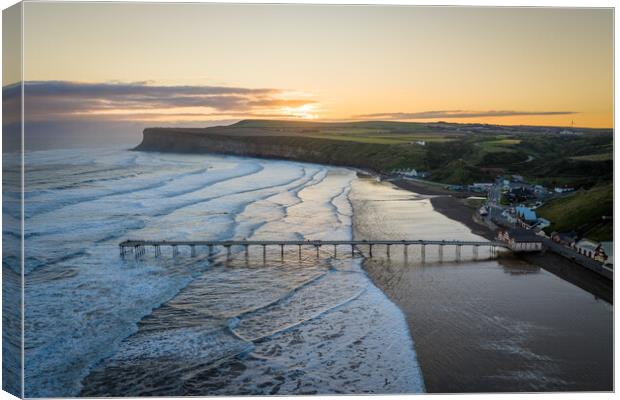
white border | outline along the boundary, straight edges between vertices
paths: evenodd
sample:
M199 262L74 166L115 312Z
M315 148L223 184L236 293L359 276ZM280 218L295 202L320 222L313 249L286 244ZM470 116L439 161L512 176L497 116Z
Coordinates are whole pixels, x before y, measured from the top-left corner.
M491 0L462 0L430 1L392 0L388 1L378 0L367 1L343 0L338 1L324 0L305 1L301 0L279 1L268 1L252 0L234 1L228 0L195 2L189 1L161 0L132 0L136 3L235 3L258 4L264 3L277 4L333 4L358 5L362 4L377 5L460 6L503 7L579 7L592 8L597 7L614 8L617 2L605 0L553 0L523 1L505 0L500 2ZM526 397L530 399L543 397L550 400L563 399L605 399L615 397L614 394L604 393L560 393L538 394L468 394L458 395L460 399L466 400L483 398L502 399L511 399ZM23 355L24 303L24 272L23 265L25 252L24 247L24 223L23 219L24 207L24 193L22 189L22 226L21 230L22 238L21 248L22 264L22 394L23 397L24 362ZM342 399L342 396L280 396L289 399L302 400L331 399ZM22 86L22 188L24 187L24 122L23 118L24 102L23 83ZM618 115L618 111L615 107L616 82L615 78L618 68L615 63L614 74L614 129ZM620 177L620 166L615 163L618 153L614 142L614 177ZM372 398L385 399L402 399L411 397L413 395L398 395L394 396L380 395ZM24 7L22 7L22 37L21 50L23 61L24 47ZM0 0L0 5L4 9L16 3L14 0ZM615 29L615 9L614 11L614 63L615 61L615 48L619 34ZM618 188L614 179L614 209L618 198ZM7 393L0 391L0 399L13 399L14 397ZM618 371L614 368L614 383L618 382ZM614 362L618 355L618 351L614 341ZM614 232L620 224L618 220L614 222ZM85 2L78 0L65 0L61 2ZM451 395L433 395L434 397L443 398ZM618 332L615 328L616 319L614 309L614 332ZM234 399L244 399L244 397L226 397ZM593 338L597 337L596 332L592 332ZM116 0L104 2L122 2ZM24 71L22 61L22 79ZM23 3L35 2L27 0ZM361 396L346 396L356 398ZM155 396L150 399L160 399ZM0 141L0 155L2 149ZM618 246L614 250L617 254Z

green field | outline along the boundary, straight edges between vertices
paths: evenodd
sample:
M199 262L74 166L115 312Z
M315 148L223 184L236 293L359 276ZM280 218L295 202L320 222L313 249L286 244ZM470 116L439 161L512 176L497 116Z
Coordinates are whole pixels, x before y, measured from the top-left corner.
M578 156L572 157L570 158L574 160L591 161L606 161L613 160L613 152L604 152L606 153L593 154Z
M480 142L479 146L483 151L488 152L514 152L518 150L514 147L522 142L520 139L508 138L502 138L504 139L492 140L485 140Z
M609 130L584 129L581 135L560 135L562 128L483 125L479 124L424 123L372 121L337 123L326 123L310 121L245 120L224 128L227 135L246 134L285 136L279 141L292 143L306 148L311 159L315 158L321 162L352 165L375 169L380 172L388 172L396 168L413 168L431 173L431 179L443 183L466 184L478 181L490 181L498 175L509 174L523 175L527 180L548 186L569 185L588 188L598 183L611 182L613 158L613 132ZM424 139L425 146L415 144Z
M433 142L444 142L454 140L453 138L445 136L432 136L412 134L410 135L393 135L385 134L381 135L361 134L350 133L346 134L332 134L324 133L321 135L307 135L310 137L325 139L349 141L352 142L368 143L383 144L405 144L419 146L414 142L418 141Z

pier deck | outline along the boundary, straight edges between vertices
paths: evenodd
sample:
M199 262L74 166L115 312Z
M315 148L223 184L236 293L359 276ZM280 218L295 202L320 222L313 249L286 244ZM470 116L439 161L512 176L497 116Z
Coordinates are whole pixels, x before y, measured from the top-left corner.
M386 251L389 256L391 246L402 246L406 248L410 246L422 246L423 250L427 246L438 246L442 248L446 246L456 246L458 255L462 246L470 246L475 248L484 247L490 248L493 255L495 255L497 248L511 249L505 242L495 241L423 240L196 240L126 240L119 244L121 256L131 252L137 256L144 254L146 247L152 247L156 256L161 254L161 247L171 247L175 256L179 246L190 247L192 256L196 256L196 247L209 247L210 254L214 247L225 247L229 253L231 247L236 246L245 247L246 255L250 246L261 246L265 255L267 246L279 246L283 255L285 247L297 246L301 258L301 249L305 246L315 247L318 255L321 246L333 246L336 253L338 246L350 246L352 254L357 246L366 246L369 251L369 256L372 257L373 246L381 245L386 246Z

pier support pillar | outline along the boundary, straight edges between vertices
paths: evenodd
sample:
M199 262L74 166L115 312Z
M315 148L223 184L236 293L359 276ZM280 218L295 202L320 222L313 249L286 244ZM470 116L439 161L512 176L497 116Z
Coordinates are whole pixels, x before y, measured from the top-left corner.
M320 245L315 245L316 251L316 257L319 258L319 253Z
M337 258L337 245L334 245L334 258Z
M439 261L442 262L443 262L443 254L444 246L445 245L441 244L440 243L438 251L439 255Z
M474 260L477 260L478 258L478 250L479 246L477 245L475 245L473 249L473 254Z
M281 252L281 259L285 258L284 257L284 244L280 244Z
M460 244L456 246L456 261L460 261L461 255L461 248L462 246Z
M262 246L263 250L263 260L267 259L266 258L266 245L263 244Z
M424 263L426 263L425 262L426 245L422 243L421 247L421 262Z
M226 245L227 259L229 259L231 255L231 245Z
M301 260L302 256L302 246L300 245L298 245L298 252L299 260Z
M351 245L351 257L353 258L355 255L354 245Z
M390 249L391 245L389 243L388 245L387 243L386 248L387 257L390 258Z
M249 256L249 245L245 244L244 247L245 258L247 259Z
M190 248L191 257L195 257L196 256L196 252L195 245L191 245Z
M208 254L210 258L213 254L213 245L208 245Z
M369 256L372 257L373 257L372 249L373 245L371 244L369 244Z
M176 245L173 245L172 248L173 252L173 256L177 256L178 254L178 249Z

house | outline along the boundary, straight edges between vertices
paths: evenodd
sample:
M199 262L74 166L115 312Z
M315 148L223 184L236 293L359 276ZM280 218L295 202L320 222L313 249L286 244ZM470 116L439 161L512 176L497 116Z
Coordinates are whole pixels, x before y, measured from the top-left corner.
M524 180L523 176L519 175L512 175L512 181L515 182L524 182Z
M576 242L578 235L573 231L569 232L553 232L551 235L551 239L556 243L571 247Z
M472 186L475 188L479 188L485 190L485 191L490 189L492 188L494 184L492 183L474 183Z
M580 254L593 259L601 258L602 252L600 248L600 243L584 238L573 244L573 248Z
M430 172L418 171L418 175L416 175L420 178L426 178L430 176L431 174Z
M571 136L577 136L582 135L582 132L574 131L566 129L566 130L559 131L560 135Z
M537 198L540 199L545 199L548 193L547 189L544 186L540 185L535 185L533 188L534 193Z
M511 224L515 224L517 220L514 217L511 213L506 210L504 210L501 214L507 222Z
M537 230L541 230L546 228L550 226L551 224L549 220L542 218L538 218L537 221L534 226Z
M517 229L503 229L498 232L497 239L508 244L513 251L518 252L523 252L542 251L542 240L540 237L529 231Z
M603 263L605 267L606 266L610 268L613 268L613 255L614 251L613 246L613 242L611 241L604 241L606 242L601 242L601 247L606 257L606 258Z
M537 223L538 219L535 212L529 208L524 206L517 206L515 209L516 219L517 217L517 223L524 228L529 229Z
M519 187L512 187L507 194L507 196L510 202L524 202L530 199L535 197L532 190L524 186Z
M414 169L399 169L397 170L392 170L392 173L398 175L408 177L416 177L418 176L418 172Z

